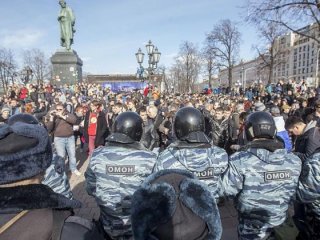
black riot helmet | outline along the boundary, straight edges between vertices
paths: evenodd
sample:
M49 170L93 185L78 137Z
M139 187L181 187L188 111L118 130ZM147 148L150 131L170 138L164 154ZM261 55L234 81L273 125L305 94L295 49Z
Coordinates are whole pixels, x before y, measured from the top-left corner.
M209 141L208 137L204 134L205 126L205 122L203 114L197 109L192 107L185 107L183 108L182 108L176 113L174 123L174 127L175 133L178 139L181 140L189 142L198 143L208 143Z
M123 112L116 117L115 121L112 126L112 133L107 139L107 141L111 142L128 143L133 143L136 141L140 141L143 131L142 124L143 126L143 121L142 119L137 113L133 112Z
M249 115L245 123L245 130L247 139L250 141L254 139L263 138L271 139L275 138L276 134L276 128L274 120L272 116L268 112L264 112L260 111L259 112L255 112Z

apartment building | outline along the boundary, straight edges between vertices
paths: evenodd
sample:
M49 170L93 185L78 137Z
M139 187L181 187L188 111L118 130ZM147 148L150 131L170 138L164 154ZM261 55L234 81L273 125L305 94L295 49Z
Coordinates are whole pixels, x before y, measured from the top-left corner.
M315 40L292 32L286 34L277 38L274 44L274 62L272 72L271 82L276 83L281 80L285 82L289 79L295 80L298 82L305 80L309 86L315 86L316 82L316 75L320 76L320 65L319 56L320 46ZM251 61L245 62L241 62L233 67L233 85L235 86L239 85L246 86L259 82L265 84L269 81L270 68L263 68L263 63L262 59L258 58ZM299 32L305 33L309 36L313 36L320 39L320 32L317 24L311 24L299 30ZM228 86L228 73L227 69L222 69L219 74L219 78L221 85ZM316 66L318 62L318 67Z
M285 81L290 78L299 82L303 80L307 81L311 85L315 85L317 71L319 71L319 66L317 69L316 64L320 62L318 61L319 53L319 47L316 41L308 37L291 32L283 36L279 37L275 43L275 48L279 54L275 58L276 63L275 63L273 71L273 81L276 82L280 80L284 80ZM315 37L320 38L320 33L317 25L313 24L305 27L299 30L299 31L304 33Z

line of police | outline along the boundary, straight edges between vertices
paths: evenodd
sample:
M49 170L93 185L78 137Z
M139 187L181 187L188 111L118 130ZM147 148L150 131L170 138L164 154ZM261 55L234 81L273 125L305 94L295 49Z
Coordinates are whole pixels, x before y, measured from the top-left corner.
M177 111L174 122L174 130L178 140L173 143L158 156L154 153L144 148L139 142L142 135L142 120L139 115L133 112L124 112L117 117L113 125L112 133L107 139L106 147L99 147L93 153L86 174L87 190L90 195L94 196L101 210L100 221L109 238L114 239L131 239L136 230L131 228L130 209L132 196L146 177L152 173L167 169L184 169L190 171L202 181L208 185L211 192L217 200L224 196L230 196L234 198L235 207L238 211L239 219L238 231L239 239L274 239L274 228L284 223L288 217L288 207L294 200L307 204L308 208L306 220L304 223L309 239L320 239L319 235L320 211L319 205L320 191L319 177L320 169L320 153L316 153L303 162L294 154L289 152L284 148L284 144L276 138L276 127L272 116L266 112L255 112L250 115L245 124L245 132L248 140L248 144L229 157L224 149L211 145L208 137L204 134L205 128L204 117L200 111L191 107L185 107ZM202 239L216 239L207 237Z

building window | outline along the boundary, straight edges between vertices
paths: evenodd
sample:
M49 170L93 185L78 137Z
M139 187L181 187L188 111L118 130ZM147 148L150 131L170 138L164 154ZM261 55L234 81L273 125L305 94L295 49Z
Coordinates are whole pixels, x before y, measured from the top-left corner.
M313 66L311 66L310 71L311 72L313 72Z

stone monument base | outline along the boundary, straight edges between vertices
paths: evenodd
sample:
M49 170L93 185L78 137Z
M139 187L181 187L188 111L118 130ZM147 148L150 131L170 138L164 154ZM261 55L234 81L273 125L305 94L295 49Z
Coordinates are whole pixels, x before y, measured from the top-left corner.
M82 82L82 69L83 63L82 61L74 50L70 51L64 50L66 49L60 49L62 50L57 50L55 54L53 54L51 58L51 62L53 66L53 79L52 83L55 84L59 85L70 84L68 85L79 83L77 82Z

